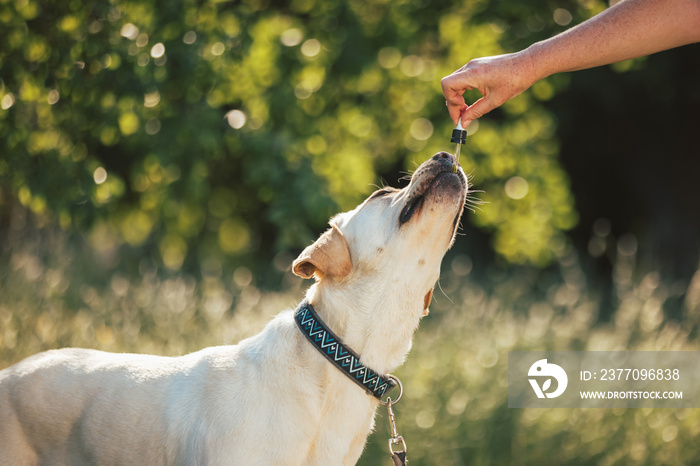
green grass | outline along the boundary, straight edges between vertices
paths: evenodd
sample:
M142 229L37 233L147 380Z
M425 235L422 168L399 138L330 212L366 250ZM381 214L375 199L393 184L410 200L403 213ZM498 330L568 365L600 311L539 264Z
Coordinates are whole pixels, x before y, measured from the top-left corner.
M546 274L518 269L505 272L476 265L470 273L463 256L449 255L444 262L440 290L436 290L430 316L424 319L406 363L397 372L405 387L404 399L395 406L398 430L407 442L410 465L491 465L516 464L621 465L700 464L696 442L700 434L700 411L691 409L508 409L507 404L507 354L513 350L699 350L697 335L700 318L700 271L689 284L666 283L657 273L635 274L634 256L617 255L613 287L615 309L609 319L600 319L601 295L588 283L573 251L561 256L558 266ZM206 346L233 343L260 330L274 313L297 304L306 284L288 273L279 293L261 292L247 269L238 269L229 280L216 264L206 264L198 278L185 274L162 276L145 258L133 276L112 275L98 264L111 260L60 234L45 232L6 238L0 256L0 369L39 351L66 346L88 347L117 352L140 352L167 355L184 354ZM383 407L377 417L377 425L359 465L391 464L386 447L390 427Z

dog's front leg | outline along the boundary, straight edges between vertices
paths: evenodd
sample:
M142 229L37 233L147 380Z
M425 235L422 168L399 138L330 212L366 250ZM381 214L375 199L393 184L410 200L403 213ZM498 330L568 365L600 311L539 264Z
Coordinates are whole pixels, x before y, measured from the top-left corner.
M364 449L367 437L374 430L374 416L377 403L364 393L360 393L358 398L348 397L350 403L338 403L331 407L327 411L328 416L324 416L319 426L319 434L313 443L312 450L309 455L308 466L325 466L329 464L335 464L347 466L355 465L359 459ZM357 388L351 386L352 391Z

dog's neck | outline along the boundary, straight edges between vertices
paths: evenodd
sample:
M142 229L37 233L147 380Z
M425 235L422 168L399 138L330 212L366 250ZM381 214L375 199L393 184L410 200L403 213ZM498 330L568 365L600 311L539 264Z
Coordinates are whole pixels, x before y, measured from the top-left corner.
M361 356L363 364L380 373L387 374L402 364L412 344L412 337L422 316L421 299L412 297L410 291L404 289L402 293L386 291L379 294L371 284L356 283L351 286L336 287L331 283L321 281L310 288L307 293L307 298L321 318L336 335L348 346ZM399 296L398 300L389 298ZM364 292L358 293L358 288ZM348 289L354 290L351 294Z

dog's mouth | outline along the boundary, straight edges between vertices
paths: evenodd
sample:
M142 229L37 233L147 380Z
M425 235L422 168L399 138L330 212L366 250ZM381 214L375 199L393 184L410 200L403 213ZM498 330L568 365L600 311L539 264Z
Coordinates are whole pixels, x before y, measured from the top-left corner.
M421 208L423 204L424 200L424 195L418 195L408 201L401 211L399 218L399 223L403 224L409 221L415 212Z
M399 215L399 221L400 225L407 223L416 213L421 211L427 196L437 191L439 187L448 186L459 189L462 198L466 187L466 182L461 172L454 173L450 167L445 169L440 170L433 176L425 176L425 179L418 180L415 187L409 195L407 200ZM418 171L414 177L419 176Z

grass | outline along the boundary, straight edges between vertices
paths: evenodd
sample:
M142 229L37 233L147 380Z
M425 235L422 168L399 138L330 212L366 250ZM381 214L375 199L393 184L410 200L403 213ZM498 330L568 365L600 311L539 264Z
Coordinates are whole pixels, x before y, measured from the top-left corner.
M546 274L517 269L504 272L494 268L471 266L468 258L457 254L446 257L440 282L443 293L436 291L430 316L424 320L406 364L397 372L406 389L403 400L395 406L398 430L407 441L410 465L500 465L504 464L631 465L699 464L700 411L691 409L508 409L507 404L507 351L544 350L697 350L700 315L700 270L688 284L668 283L656 272L637 275L634 255L617 254L613 282L614 312L602 319L600 293L588 282L574 250L562 253L558 265ZM212 345L231 344L260 330L275 312L298 304L306 284L287 274L280 292L260 292L247 268L237 269L228 280L218 264L205 264L198 275L159 273L147 257L138 266L139 272L130 276L114 274L100 264L111 260L60 233L43 231L34 233L14 232L4 239L0 256L0 369L39 351L66 346L90 347L110 351L179 355ZM387 449L389 430L386 412L380 408L375 432L370 438L359 465L391 464Z

